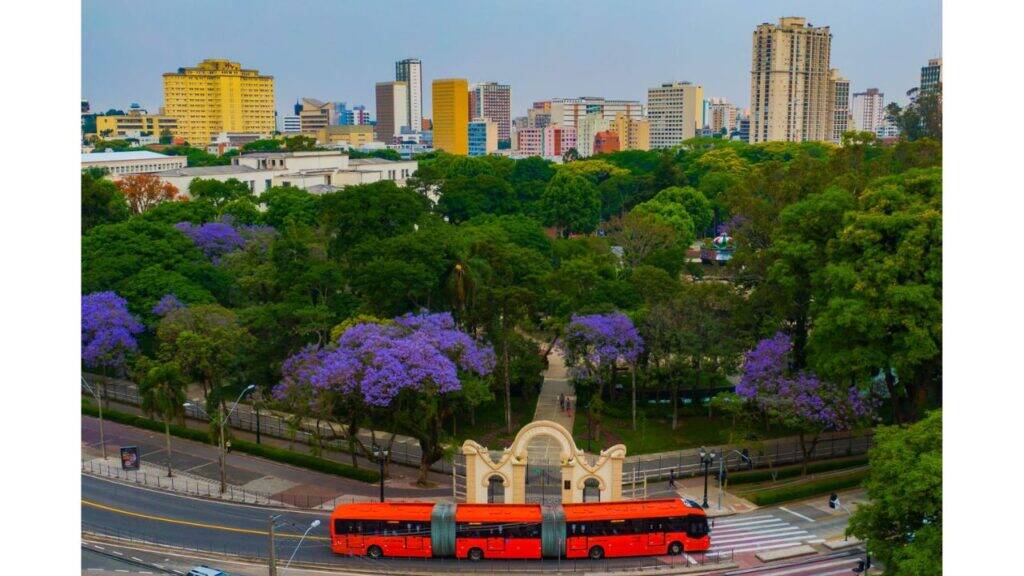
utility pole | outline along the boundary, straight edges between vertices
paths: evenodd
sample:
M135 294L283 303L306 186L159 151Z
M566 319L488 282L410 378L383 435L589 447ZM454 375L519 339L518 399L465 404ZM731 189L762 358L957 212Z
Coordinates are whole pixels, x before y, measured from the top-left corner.
M277 576L276 563L275 528L275 522L278 516L271 516L268 523L269 527L268 531L269 539L268 561L269 565L269 576Z

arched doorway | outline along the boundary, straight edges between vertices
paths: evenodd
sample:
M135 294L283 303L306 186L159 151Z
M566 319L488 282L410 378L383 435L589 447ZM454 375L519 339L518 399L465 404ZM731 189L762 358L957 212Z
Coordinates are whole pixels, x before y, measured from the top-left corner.
M583 484L583 502L600 502L600 486L599 481L595 478L587 478Z
M499 474L495 474L489 477L487 487L487 503L505 503L505 493L504 480Z

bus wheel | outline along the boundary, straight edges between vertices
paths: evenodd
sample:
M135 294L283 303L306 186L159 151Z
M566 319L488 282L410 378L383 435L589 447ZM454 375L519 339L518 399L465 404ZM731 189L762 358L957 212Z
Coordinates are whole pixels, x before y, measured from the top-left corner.
M676 541L671 543L668 548L668 554L673 556L681 554L683 551L683 547L680 542Z
M368 548L367 553L368 557L375 559L379 559L383 557L383 552L381 548L377 545L373 545Z
M468 555L469 560L476 562L481 560L483 557L483 551L478 548L473 548L469 550Z
M589 557L594 560L601 560L604 556L604 551L602 547L598 546L593 546L589 551Z

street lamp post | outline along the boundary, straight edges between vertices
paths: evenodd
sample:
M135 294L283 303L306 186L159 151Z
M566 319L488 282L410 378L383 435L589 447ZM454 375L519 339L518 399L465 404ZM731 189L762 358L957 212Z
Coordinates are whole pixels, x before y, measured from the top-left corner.
M380 482L380 502L385 502L384 490L385 484L384 479L384 471L385 461L389 454L389 450L374 443L373 448L373 454L377 459L379 464Z
M81 378L82 385L96 398L97 402L99 418L99 430L102 455L104 461L106 461L107 455L103 424L103 402L97 390L90 386L83 376Z
M248 385L240 394L231 407L226 416L223 413L223 408L220 409L219 428L219 457L220 479L220 493L223 494L226 490L226 455L225 426L231 415L244 395L249 392L255 389L255 385ZM196 403L187 402L183 405L187 407L193 406L206 414L212 421L212 417Z
M282 574L288 569L294 557L308 533L321 524L320 520L316 518L305 531L299 541L292 553L282 572Z
M705 447L701 447L699 450L700 461L704 469L704 491L702 507L706 509L709 507L708 500L708 478L710 466L714 461L715 455L713 452L709 452Z
M734 449L726 453L721 453L719 461L719 482L718 505L718 510L721 510L722 506L722 499L725 485L727 481L724 472L724 465L726 457L730 454L733 453L737 454L741 459L749 464L753 463L748 456Z

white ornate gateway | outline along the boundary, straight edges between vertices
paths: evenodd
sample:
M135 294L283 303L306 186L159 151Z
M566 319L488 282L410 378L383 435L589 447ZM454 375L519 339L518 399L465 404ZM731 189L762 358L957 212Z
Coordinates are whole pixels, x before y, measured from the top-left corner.
M466 470L466 503L487 503L497 487L502 489L501 501L508 503L526 503L527 446L537 437L544 435L554 439L560 447L561 503L578 503L584 501L584 488L592 495L587 500L617 501L622 499L622 468L627 448L621 443L602 451L593 466L589 465L583 451L577 448L569 431L558 423L540 419L524 426L517 434L510 448L505 448L498 462L493 461L487 448L471 440L466 440L462 447Z

